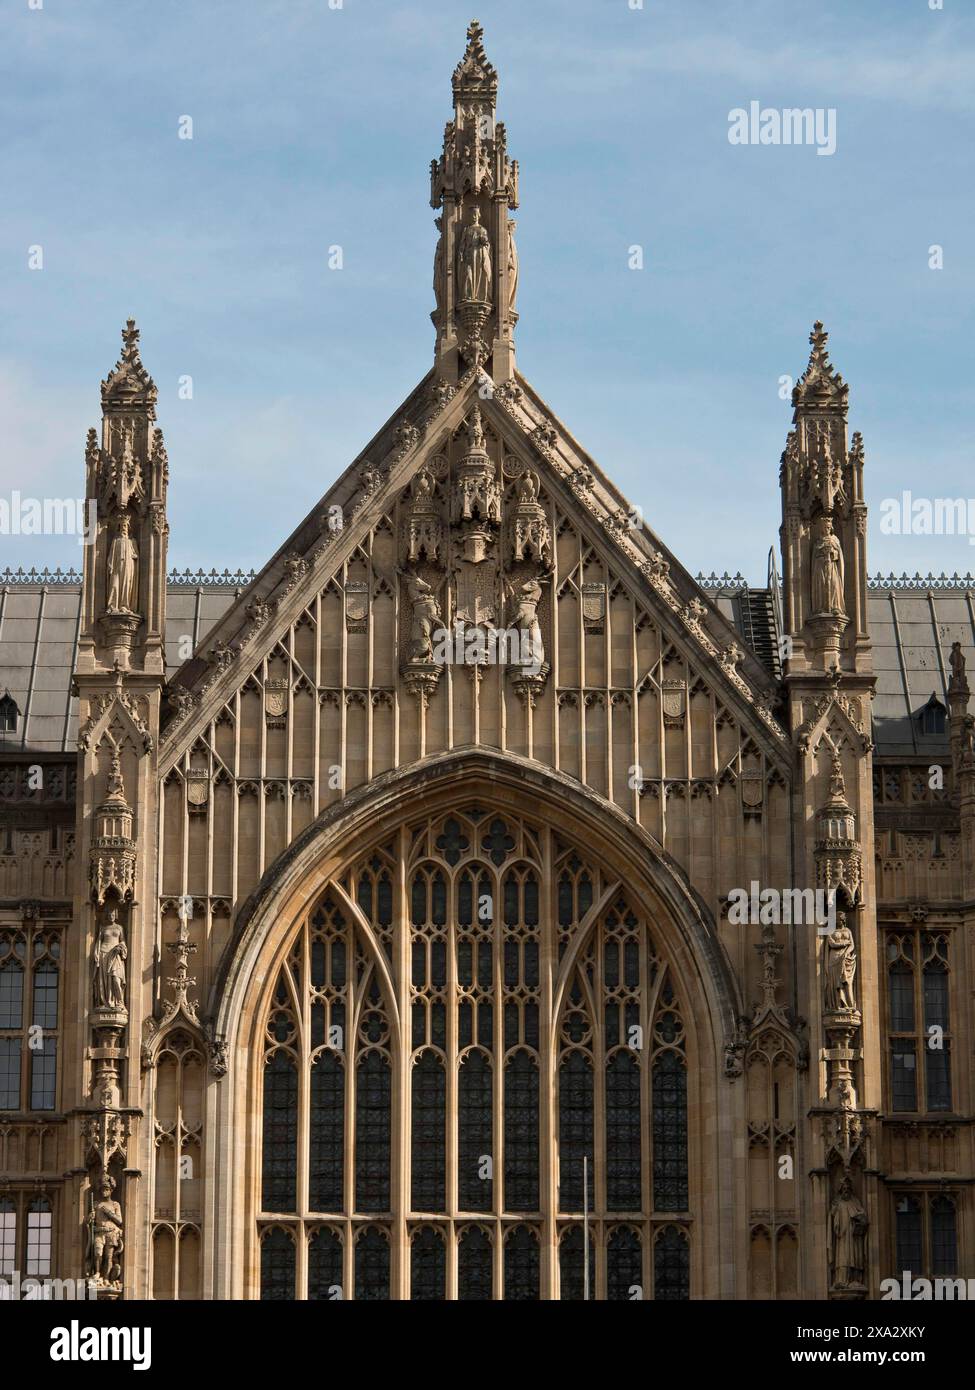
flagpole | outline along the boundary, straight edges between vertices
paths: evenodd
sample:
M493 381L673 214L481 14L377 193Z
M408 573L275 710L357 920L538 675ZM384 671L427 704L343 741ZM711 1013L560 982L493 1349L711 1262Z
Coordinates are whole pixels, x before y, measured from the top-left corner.
M588 1192L588 1157L583 1155L583 1174L584 1218L583 1232L584 1290L584 1300L588 1301L590 1296L589 1273L589 1215Z

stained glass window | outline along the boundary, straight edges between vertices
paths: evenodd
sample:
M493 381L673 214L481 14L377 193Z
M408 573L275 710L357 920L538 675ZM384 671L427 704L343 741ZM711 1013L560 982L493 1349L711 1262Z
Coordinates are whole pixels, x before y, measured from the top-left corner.
M677 1221L660 1230L653 1213L688 1211L688 1102L684 1015L676 984L628 890L616 891L595 916L592 910L607 880L555 831L482 809L461 808L423 820L351 862L332 880L292 940L275 977L264 1026L262 1297L440 1300L450 1294L462 1300L582 1298L583 1160L588 1170L591 1298L688 1297L689 1232ZM556 1223L555 1258L543 1260L541 1217ZM409 1224L402 1249L393 1218L397 1199ZM307 1204L296 1205L299 1181L307 1184ZM276 1211L294 1218L277 1226L267 1218Z

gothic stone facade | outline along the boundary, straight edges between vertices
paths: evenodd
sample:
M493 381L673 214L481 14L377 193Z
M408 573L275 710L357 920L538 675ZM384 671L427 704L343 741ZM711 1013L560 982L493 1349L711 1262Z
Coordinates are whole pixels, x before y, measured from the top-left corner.
M3 826L0 832L0 1253L5 1271L93 1277L105 1298L570 1298L583 1296L583 1217L588 1216L593 1298L864 1298L891 1274L975 1276L971 1001L975 944L975 764L964 660L972 645L971 593L934 624L937 659L924 678L941 686L884 754L875 695L893 668L873 671L871 628L889 629L905 596L867 584L863 442L847 434L848 394L817 323L780 469L782 580L759 592L695 583L515 368L518 171L495 113L497 79L475 24L453 79L454 113L430 177L437 224L434 368L247 587L166 582L168 462L134 323L102 391L102 428L87 437L87 492L100 518L81 582L9 575L3 589ZM836 921L739 918L736 889L834 892ZM917 635L895 644L905 681Z

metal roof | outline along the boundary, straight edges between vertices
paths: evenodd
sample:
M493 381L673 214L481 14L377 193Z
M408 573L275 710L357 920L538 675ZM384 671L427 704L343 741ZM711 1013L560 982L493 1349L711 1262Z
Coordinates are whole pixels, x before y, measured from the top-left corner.
M887 576L869 580L868 606L877 688L873 711L875 742L879 756L918 758L944 756L948 736L922 733L920 714L933 694L945 705L951 643L958 639L975 673L975 577ZM0 750L74 751L78 704L69 691L80 625L81 587L77 572L7 572L0 574L0 696L7 689L21 712L14 734L0 733ZM252 572L185 571L168 576L166 659L170 674L182 664L252 578ZM698 576L698 582L722 613L769 664L769 631L757 622L770 608L767 589L751 587L741 576Z
M7 690L18 706L19 716L14 734L0 732L0 750L32 749L41 752L74 751L77 728L77 699L69 693L81 621L81 581L77 572L7 572L0 574L0 696ZM169 674L179 667L250 581L251 573L187 572L169 575L167 604L166 661Z

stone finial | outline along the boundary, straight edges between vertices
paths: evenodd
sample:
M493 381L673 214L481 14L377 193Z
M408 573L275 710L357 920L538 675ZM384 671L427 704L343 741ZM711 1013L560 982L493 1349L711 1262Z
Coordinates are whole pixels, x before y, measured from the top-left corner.
M109 375L101 384L102 405L104 410L145 411L150 419L154 419L157 394L156 386L141 360L139 346L140 332L133 318L128 318L122 332L123 347L119 358Z
M848 404L849 387L830 362L828 348L828 334L821 321L816 321L809 337L811 352L805 372L793 389L792 404L797 411L821 410L825 409L845 412Z

